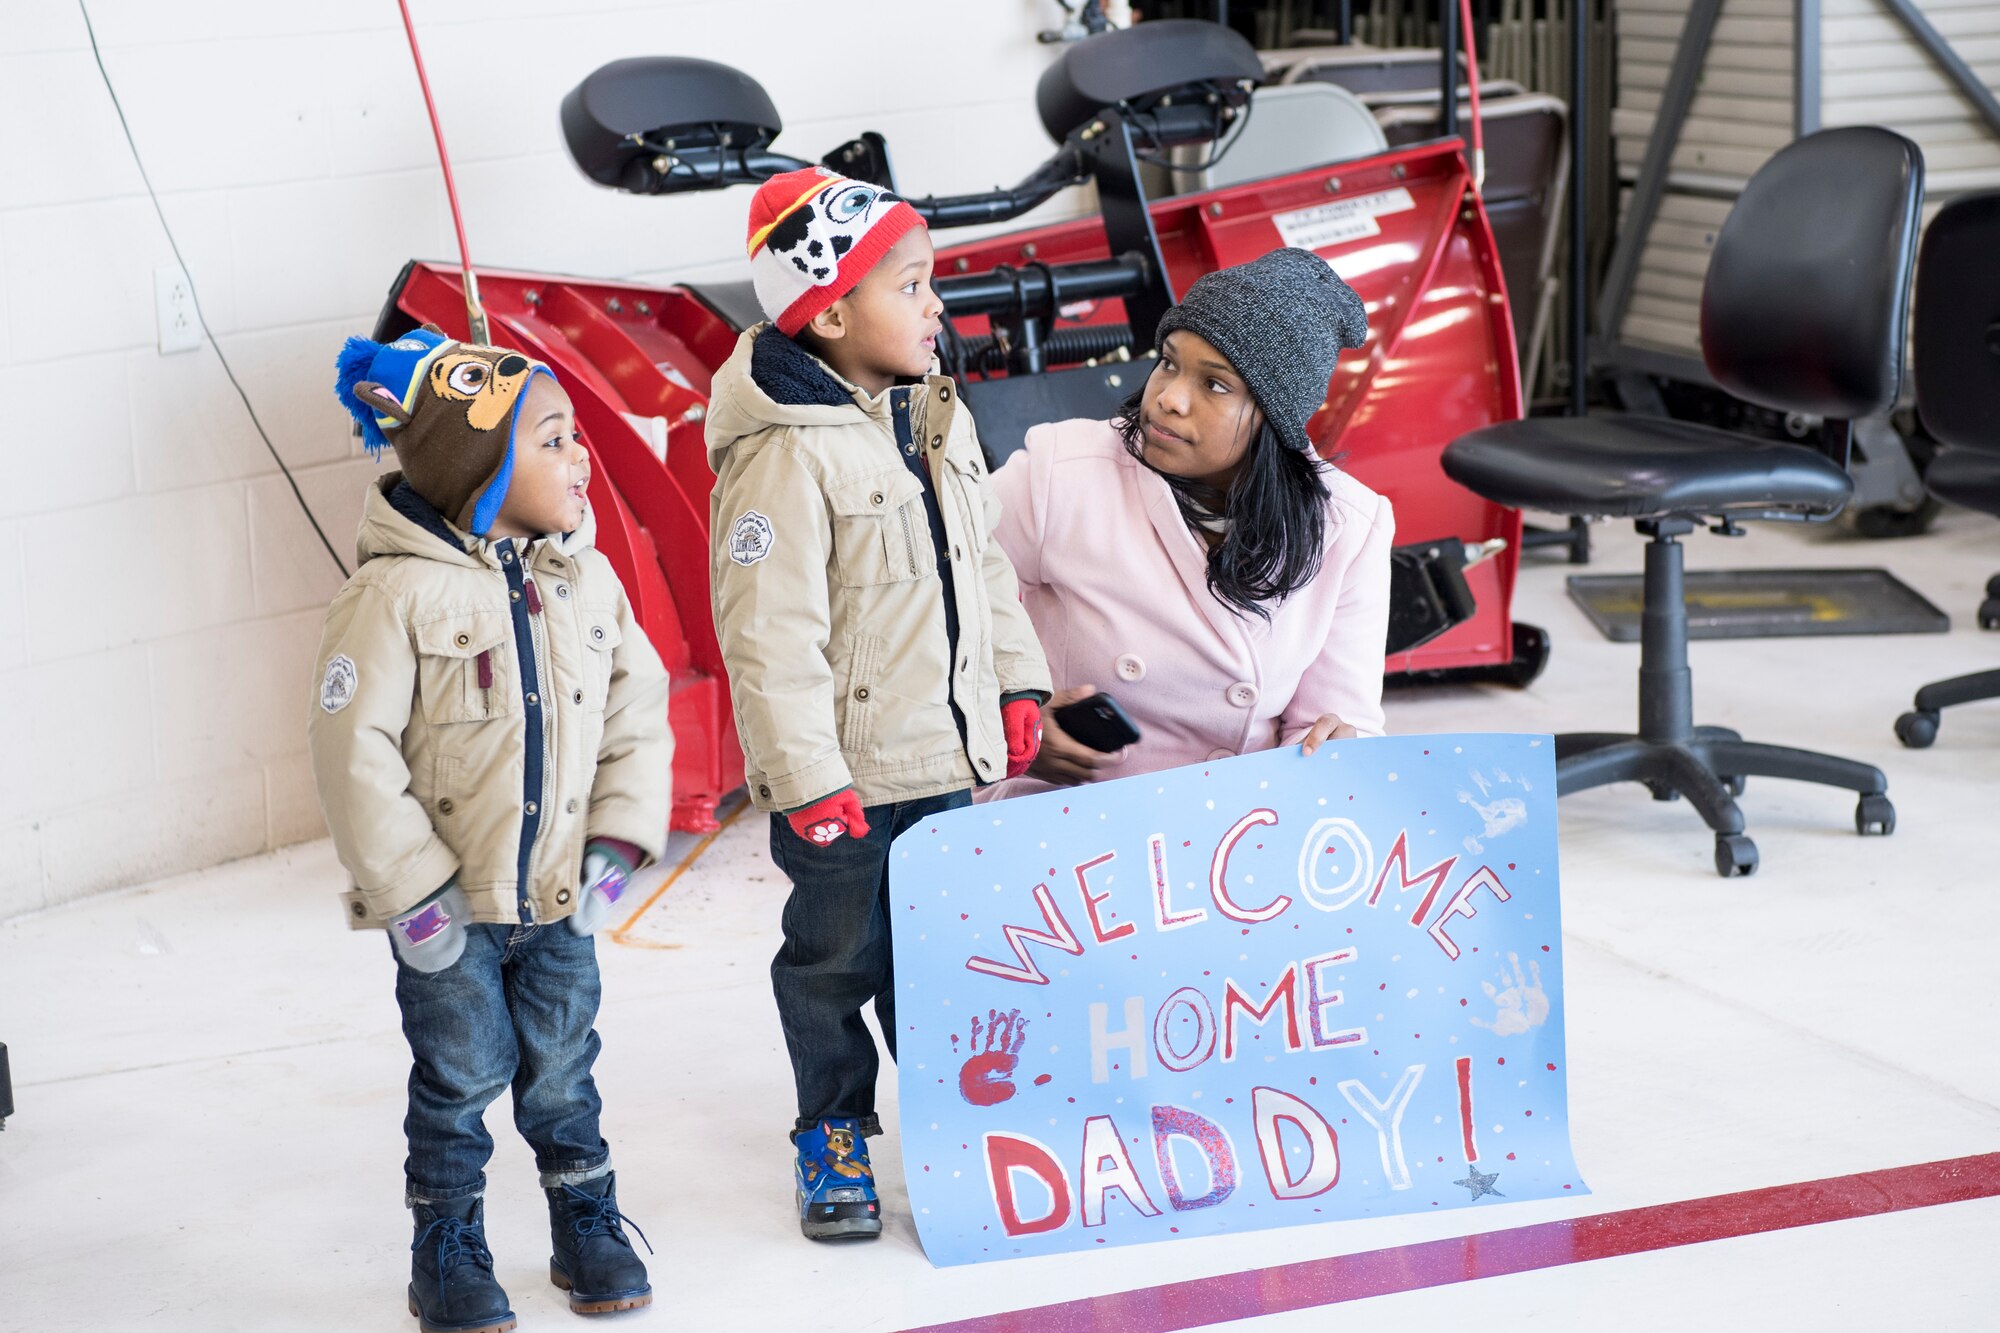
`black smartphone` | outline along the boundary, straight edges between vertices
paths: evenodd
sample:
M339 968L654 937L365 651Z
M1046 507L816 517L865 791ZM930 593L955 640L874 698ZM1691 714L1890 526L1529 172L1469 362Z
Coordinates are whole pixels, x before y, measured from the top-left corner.
M1139 742L1140 731L1112 696L1099 693L1055 709L1054 718L1062 730L1082 744L1101 753L1110 753Z

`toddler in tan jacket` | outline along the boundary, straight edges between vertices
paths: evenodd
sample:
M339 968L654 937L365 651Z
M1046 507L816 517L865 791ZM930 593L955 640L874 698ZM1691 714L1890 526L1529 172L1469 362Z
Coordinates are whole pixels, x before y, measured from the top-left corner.
M877 1130L875 1086L879 1055L860 1011L872 1004L892 1058L896 1048L887 887L890 841L936 813L968 804L972 787L1024 771L1039 741L1039 706L1049 690L1048 669L1019 596L1011 563L991 534L999 513L970 416L949 378L933 372L942 306L931 286L932 248L912 205L872 185L811 168L774 177L758 189L748 231L752 273L768 323L747 331L715 377L705 436L717 478L711 501L713 603L754 805L771 813L771 855L793 885L772 977L796 1084L795 1181L801 1228L809 1238L874 1237L882 1226L865 1137Z
M499 1333L516 1325L484 1239L482 1198L492 1142L481 1121L486 1107L511 1084L516 1124L534 1151L552 1220L551 1278L581 1314L649 1304L648 1275L622 1228L593 1076L600 988L592 931L610 916L628 876L664 850L673 742L667 724L668 679L607 560L591 547L590 466L568 398L547 367L515 352L454 342L427 325L385 345L351 338L341 356L338 392L374 452L392 444L402 468L369 490L359 536L360 565L328 609L308 727L321 805L353 887L346 899L349 925L385 927L396 957L398 1003L413 1058L407 1116L406 1201L416 1216L409 1307L427 1333Z

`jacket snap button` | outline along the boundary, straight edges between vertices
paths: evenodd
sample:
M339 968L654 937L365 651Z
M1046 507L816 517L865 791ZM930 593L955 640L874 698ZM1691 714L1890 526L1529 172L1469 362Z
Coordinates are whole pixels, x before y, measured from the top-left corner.
M583 696L580 690L573 691L573 702L580 705L583 700Z
M527 696L527 703L532 706L538 704L539 700L537 692L530 692Z
M439 800L437 807L440 814L449 815L455 811L455 803L449 798Z
M933 435L930 446L934 449L938 448L943 444L943 439L942 435Z
M573 814L577 812L579 808L579 802L575 799L570 799L566 805L566 812Z
M1225 695L1231 704L1240 708L1248 708L1258 700L1258 692L1252 684L1240 682L1229 687Z
M503 563L512 563L514 557L511 550L503 550L501 558Z
M567 585L559 584L556 587L555 592L558 598L567 599L569 595L569 591Z
M858 701L867 701L870 697L870 691L868 687L863 686L855 689L854 694L854 698Z
M510 599L517 602L521 600L522 594L520 590L512 590L510 593Z
M366 914L366 909L363 903L359 902L354 902L351 909L353 915L358 918L363 918Z
M602 641L604 637L604 629L600 626L592 626L592 633L593 641Z
M879 491L871 494L870 501L873 505L880 506L885 503L885 494Z
M962 550L960 546L954 544L953 551L953 556L954 560L962 560Z
M1115 670L1121 679L1135 682L1143 679L1146 673L1146 666L1141 658L1133 654L1125 654L1116 659Z
M457 635L455 641L457 646L462 647L468 646L470 641L469 635L462 633Z
M979 767L984 771L990 772L992 767L991 761L983 758L979 760Z
M538 813L538 805L535 801L530 801L525 803L524 809L526 814L532 816Z
M939 390L939 396L941 401L949 401L951 394L949 386L941 386Z
M758 791L760 796L768 799L771 795L770 788L766 785L759 784Z
M567 889L561 889L556 895L556 900L559 905L567 904L570 898L570 891Z
M962 659L960 669L961 672L969 671L970 665L970 661L969 656Z

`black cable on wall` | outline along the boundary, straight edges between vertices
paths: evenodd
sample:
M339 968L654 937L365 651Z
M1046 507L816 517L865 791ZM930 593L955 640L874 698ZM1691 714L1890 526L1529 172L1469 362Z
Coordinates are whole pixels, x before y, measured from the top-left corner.
M189 294L202 335L216 355L230 383L237 393L251 422L286 480L303 514L345 580L350 573L305 500L291 471L276 449L227 358L206 322L192 274L182 256L157 194L147 172L120 101L105 66L85 0L78 0L94 58L123 130L134 161L176 260L187 279Z

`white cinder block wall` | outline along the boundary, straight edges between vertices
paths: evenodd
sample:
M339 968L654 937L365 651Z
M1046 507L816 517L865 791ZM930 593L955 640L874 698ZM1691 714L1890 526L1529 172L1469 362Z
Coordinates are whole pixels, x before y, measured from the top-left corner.
M94 63L76 0L7 0L0 12L0 398L8 428L0 520L0 918L323 834L303 748L318 618L339 581L209 348L165 357L157 351L153 272L173 259ZM394 0L90 0L103 56L216 336L315 514L349 564L362 492L377 467L360 452L328 388L339 339L371 328L388 284L409 257L451 258L455 247L427 123ZM486 265L616 276L736 275L747 190L676 200L624 197L586 183L561 149L558 101L596 65L627 54L689 54L737 64L767 86L788 124L779 147L809 159L868 127L887 134L904 189L955 194L1018 179L1050 150L1032 111L1032 84L1052 55L1033 35L1060 16L1051 0L411 0L457 171L474 260Z

